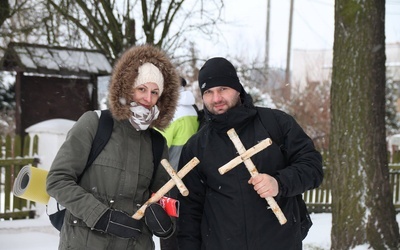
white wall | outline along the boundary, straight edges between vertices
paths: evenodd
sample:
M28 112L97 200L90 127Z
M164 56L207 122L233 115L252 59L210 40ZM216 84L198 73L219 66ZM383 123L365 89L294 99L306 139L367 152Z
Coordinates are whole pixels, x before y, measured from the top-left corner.
M309 50L293 49L292 68L292 84L300 89L304 88L308 81L325 83L326 82L330 82L331 77L333 54L333 50ZM392 79L398 83L400 80L400 42L395 43L386 43L386 57L387 77Z
M58 151L62 144L65 140L68 132L72 127L74 125L75 121L64 119L53 119L44 121L31 126L26 129L26 132L33 138L34 135L38 135L39 139L38 150L38 156L40 159L40 163L38 167L43 168L41 169L49 170L52 163Z

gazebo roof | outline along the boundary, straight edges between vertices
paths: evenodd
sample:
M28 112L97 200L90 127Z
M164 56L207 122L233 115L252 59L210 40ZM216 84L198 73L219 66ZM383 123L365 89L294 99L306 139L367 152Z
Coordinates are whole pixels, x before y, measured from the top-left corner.
M98 76L111 74L112 68L105 55L98 51L94 50L83 49L64 47L49 46L36 44L20 43L10 42L5 52L3 57L0 61L0 69L4 71L12 71L45 74L68 76L82 76L86 77L92 75L96 75Z

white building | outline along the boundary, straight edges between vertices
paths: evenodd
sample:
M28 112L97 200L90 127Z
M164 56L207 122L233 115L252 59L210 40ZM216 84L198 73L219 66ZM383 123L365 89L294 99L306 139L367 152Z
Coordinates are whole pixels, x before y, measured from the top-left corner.
M302 50L296 49L293 50L292 67L292 86L302 88L308 83L312 82L323 83L330 83L331 81L332 68L333 54L333 50ZM400 42L394 43L386 44L386 57L387 77L400 84Z

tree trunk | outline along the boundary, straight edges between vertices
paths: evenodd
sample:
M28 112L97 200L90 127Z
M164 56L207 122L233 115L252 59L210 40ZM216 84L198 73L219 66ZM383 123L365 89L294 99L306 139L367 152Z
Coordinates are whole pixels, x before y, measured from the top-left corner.
M8 0L0 0L0 27L1 27L3 23L4 23L6 19L10 17L10 6Z
M332 193L333 197L332 208L332 249L351 249L358 245L367 244L374 249L399 249L400 243L399 229L392 200L393 196L389 184L388 162L385 135L385 36L384 32L385 22L385 1L379 0L335 0L335 18L334 51L331 93L331 125L330 148L330 165L332 172Z

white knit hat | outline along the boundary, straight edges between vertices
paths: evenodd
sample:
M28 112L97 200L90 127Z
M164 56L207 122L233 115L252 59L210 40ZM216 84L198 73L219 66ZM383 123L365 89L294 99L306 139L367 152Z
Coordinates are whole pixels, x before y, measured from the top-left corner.
M135 81L134 86L135 87L150 82L157 84L159 89L159 96L163 92L164 80L163 76L161 72L156 66L151 63L145 63L139 67L138 70L138 76Z

